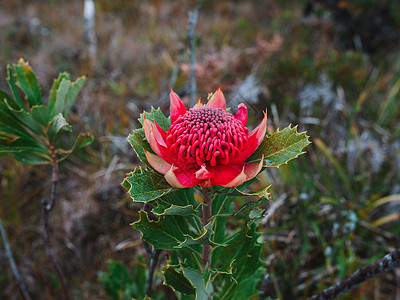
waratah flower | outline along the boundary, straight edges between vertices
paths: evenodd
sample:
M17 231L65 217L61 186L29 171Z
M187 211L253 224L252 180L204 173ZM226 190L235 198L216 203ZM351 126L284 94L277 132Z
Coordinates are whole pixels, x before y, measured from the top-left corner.
M249 164L244 161L255 151L262 141L266 133L266 126L267 118L265 114L261 123L250 134L246 125L248 114L245 104L240 104L235 115L226 111L226 104L224 96L219 88L206 105L202 105L200 101L192 108L188 110L184 105L178 95L171 90L170 97L170 107L171 125L166 133L157 123L145 118L143 124L145 135L152 149L156 154L145 152L148 161L153 168L164 175L167 182L172 186L178 188L184 188L196 186L209 187L214 185L228 187L235 187L255 177L261 171L263 158L258 164Z

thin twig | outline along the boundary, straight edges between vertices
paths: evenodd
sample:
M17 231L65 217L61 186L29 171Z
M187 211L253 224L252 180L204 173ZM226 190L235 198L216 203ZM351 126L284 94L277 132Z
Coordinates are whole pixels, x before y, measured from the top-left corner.
M13 273L19 286L23 296L25 300L31 300L28 290L22 277L18 269L14 259L13 256L11 249L8 242L7 236L5 230L3 226L2 220L0 217L0 231L4 246L5 251L9 262Z
M95 29L95 4L93 0L84 0L84 8L83 12L84 18L84 33L85 39L88 43L88 50L90 66L92 73L96 62L97 48L97 39Z
M152 292L152 288L153 280L155 269L158 263L159 257L162 251L161 249L156 249L152 251L150 263L149 267L149 271L146 283L146 297L151 297Z
M313 296L307 299L310 300L317 300L333 299L341 295L360 284L368 280L381 274L392 270L400 266L400 248L386 255L382 258L358 270L350 276L343 280Z
M153 252L151 245L147 242L143 240L142 240L144 247L148 255L151 257Z
M55 161L52 168L52 176L51 197L48 203L46 199L42 199L42 213L44 225L44 237L45 241L46 251L53 267L57 277L61 285L65 300L70 300L68 289L66 285L60 268L57 263L51 242L50 235L49 214L55 204L56 198L58 179L58 165Z
M184 51L180 49L178 49L178 56L176 64L171 74L168 85L168 88L164 89L160 98L161 102L158 106L162 106L164 104L169 102L169 93L170 95L169 87L173 89L174 88L180 72L181 67L181 63L183 60L183 55Z
M146 297L151 297L152 291L153 280L155 269L158 263L159 257L162 251L161 249L156 249L152 250L151 245L147 242L143 240L142 240L146 251L150 257L149 270L148 276L146 282ZM151 221L157 221L157 217L152 213L151 208L146 202L143 207L143 209L148 215Z
M197 90L196 82L195 67L196 60L195 57L195 37L194 33L199 11L201 4L199 1L192 12L189 12L188 23L188 29L187 34L189 42L190 56L190 76L191 82L190 97L190 102L191 106L194 106Z
M211 217L211 203L209 195L210 189L208 188L204 188L203 186L202 191L203 202L202 211L202 224L203 228L208 224ZM210 259L211 250L211 246L209 243L205 243L204 245L203 243L203 270L205 270L206 266L209 265Z

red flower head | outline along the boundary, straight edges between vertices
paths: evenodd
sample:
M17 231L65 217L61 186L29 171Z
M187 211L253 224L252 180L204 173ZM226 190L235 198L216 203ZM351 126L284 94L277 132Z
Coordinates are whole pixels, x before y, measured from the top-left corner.
M235 116L227 112L225 99L220 89L212 96L206 106L202 105L200 101L188 111L177 94L171 90L170 97L170 107L171 125L167 133L157 124L145 118L143 125L146 138L149 142L152 149L157 155L145 151L147 160L154 169L163 174L170 185L177 188L185 188L197 185L209 187L214 185L228 187L235 187L256 176L261 171L263 159L257 164L248 164L244 161L255 151L262 141L266 133L267 116L265 115L261 123L250 134L246 125L248 114L245 104L241 103Z

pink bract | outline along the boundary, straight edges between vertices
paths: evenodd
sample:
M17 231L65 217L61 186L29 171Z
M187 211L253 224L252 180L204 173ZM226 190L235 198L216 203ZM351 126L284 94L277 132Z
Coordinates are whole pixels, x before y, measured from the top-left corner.
M263 159L257 164L249 164L244 162L257 148L265 137L267 120L266 113L260 124L250 133L246 126L248 114L245 104L240 104L235 115L226 112L226 102L220 87L204 107L199 101L193 108L188 110L184 105L178 95L171 90L170 95L170 107L171 125L166 133L158 124L145 118L143 125L146 138L155 154L145 151L148 162L157 171L163 174L170 185L177 188L185 188L197 185L204 187L218 186L235 187L255 177L261 171Z

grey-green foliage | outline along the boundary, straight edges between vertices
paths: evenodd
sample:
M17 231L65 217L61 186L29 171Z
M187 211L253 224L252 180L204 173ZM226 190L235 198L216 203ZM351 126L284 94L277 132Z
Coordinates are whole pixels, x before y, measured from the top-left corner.
M67 132L71 132L71 127L66 120L66 116L70 110L86 79L84 76L72 82L68 73L62 73L54 80L46 106L43 101L38 80L32 68L21 58L17 64L7 66L8 82L11 95L0 89L0 156L12 156L16 159L26 164L52 164L57 163L65 159L75 151L91 143L94 138L88 133L80 133L71 141L71 145L65 147L61 141L61 136Z

